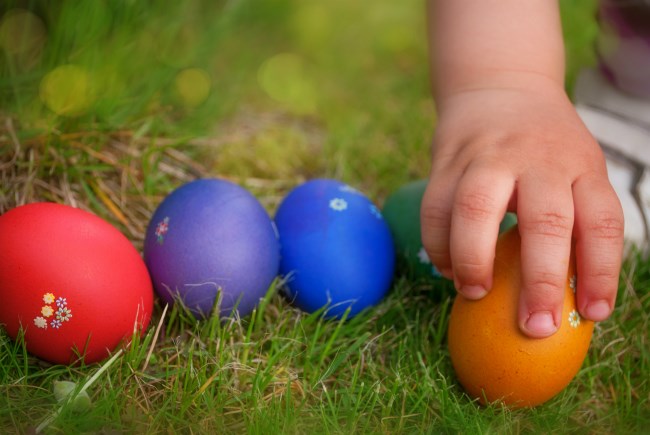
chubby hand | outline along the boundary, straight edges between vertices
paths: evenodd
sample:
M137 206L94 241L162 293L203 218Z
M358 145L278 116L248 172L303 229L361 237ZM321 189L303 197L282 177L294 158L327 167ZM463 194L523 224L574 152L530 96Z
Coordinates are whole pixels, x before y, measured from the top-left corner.
M522 284L518 317L521 330L530 337L548 337L560 326L565 283L572 242L575 242L578 281L577 305L581 315L589 320L602 321L610 315L615 302L623 248L623 213L617 197L608 180L605 161L600 148L583 124L561 86L541 81L534 86L521 86L468 89L438 101L439 121L435 137L431 176L422 204L422 232L423 242L431 260L445 277L453 280L458 291L468 299L481 299L492 287L493 262L499 223L507 210L517 212L521 240Z

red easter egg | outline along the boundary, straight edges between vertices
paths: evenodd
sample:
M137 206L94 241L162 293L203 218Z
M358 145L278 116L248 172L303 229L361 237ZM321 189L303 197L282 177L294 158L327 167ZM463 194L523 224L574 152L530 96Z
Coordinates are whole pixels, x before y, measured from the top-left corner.
M114 227L97 216L79 209L54 203L35 203L14 208L0 217L0 322L14 340L22 331L28 352L52 363L69 364L83 359L85 363L99 362L124 341L129 339L136 330L145 330L150 320L153 304L153 289L147 269L139 253L126 237Z

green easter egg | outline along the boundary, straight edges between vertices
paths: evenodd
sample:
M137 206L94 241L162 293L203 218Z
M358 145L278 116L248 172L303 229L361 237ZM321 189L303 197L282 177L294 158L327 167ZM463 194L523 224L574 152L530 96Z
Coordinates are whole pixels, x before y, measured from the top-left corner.
M507 213L506 213L500 224L499 231L500 234L506 231L510 228L517 224L518 220L516 214L509 212Z
M408 183L402 186L394 192L386 199L382 212L384 218L391 230L398 258L398 272L403 274L410 278L439 278L440 274L430 261L421 241L420 212L421 203L428 181L424 179ZM516 215L512 213L507 213L500 224L499 233L503 232L517 223Z
M418 180L404 185L389 196L385 202L382 213L391 230L398 258L398 272L412 278L436 278L440 276L438 272L431 263L421 241L420 216L420 206L428 180Z

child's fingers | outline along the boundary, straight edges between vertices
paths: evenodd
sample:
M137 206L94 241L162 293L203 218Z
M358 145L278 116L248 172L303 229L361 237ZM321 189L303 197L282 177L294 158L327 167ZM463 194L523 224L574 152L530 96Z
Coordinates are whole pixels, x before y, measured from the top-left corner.
M475 165L470 166L465 172L459 184L454 201L451 220L450 251L455 285L458 291L469 299L480 299L492 288L493 268L496 242L498 235L500 221L504 215L514 187L514 176L509 171L502 169L497 165Z
M451 213L452 203L456 188L458 177L444 176L434 173L431 178L426 189L421 206L421 232L423 245L432 263L445 278L453 279L449 247Z
M522 285L519 303L519 328L528 336L541 338L552 335L559 327L562 320L561 313L570 254L574 214L572 193L570 183L562 178L551 179L540 174L528 174L520 179L518 187L518 216L521 239L521 251Z
M605 178L583 177L575 182L573 188L576 211L576 233L577 283L577 306L581 315L589 320L600 321L609 317L614 306L618 285L618 280L622 259L623 246L624 220L620 203L615 193Z

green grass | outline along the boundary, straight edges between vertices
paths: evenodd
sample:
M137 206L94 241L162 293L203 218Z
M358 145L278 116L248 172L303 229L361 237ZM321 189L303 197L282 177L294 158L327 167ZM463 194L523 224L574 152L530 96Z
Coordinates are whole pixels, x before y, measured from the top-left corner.
M378 203L402 183L427 176L429 143L435 126L435 110L429 93L423 3L415 0L301 2L297 0L156 2L150 1L6 1L0 7L2 14L20 5L42 18L46 39L40 56L2 50L0 69L0 213L25 202L45 200L70 204L92 211L118 227L140 248L149 217L164 195L182 183L201 176L222 176L247 186L272 213L282 196L297 183L314 176L337 177L363 190ZM51 366L28 355L23 345L0 334L0 433L31 432L45 421L47 433L198 432L306 433L397 432L541 433L570 431L583 433L644 432L650 423L650 264L631 254L622 275L616 309L611 319L597 326L587 360L571 385L549 403L531 410L509 410L498 405L483 408L470 400L456 382L446 348L446 326L451 302L449 285L397 279L386 301L344 323L298 312L284 301L274 287L254 315L221 323L215 319L198 322L176 307L166 313L157 305L151 328L111 362L87 366ZM569 88L580 68L593 63L594 1L562 1L567 47ZM80 410L55 402L54 381L71 381L87 389L93 406ZM184 98L175 81L187 68L206 72L210 82L210 94L202 101L200 87ZM48 74L63 65L72 65L73 84L64 80L45 93ZM64 102L59 92L78 98Z

